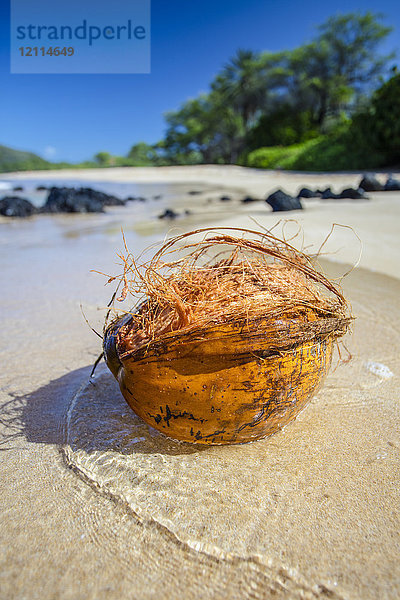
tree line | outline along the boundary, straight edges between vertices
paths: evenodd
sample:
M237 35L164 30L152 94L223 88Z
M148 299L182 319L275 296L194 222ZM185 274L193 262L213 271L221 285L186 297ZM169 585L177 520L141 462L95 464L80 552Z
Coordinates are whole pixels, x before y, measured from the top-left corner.
M380 15L368 12L332 16L317 28L315 38L298 48L276 52L257 52L241 49L222 68L210 84L209 91L185 102L176 110L165 114L166 128L164 139L151 146L142 141L132 147L127 157L114 157L104 152L96 155L96 161L103 166L123 164L141 165L194 164L208 163L225 164L248 164L252 166L280 166L281 158L274 160L270 157L282 157L282 148L289 149L284 156L290 156L289 166L296 166L293 156L306 149L316 156L321 148L326 154L330 142L344 145L351 127L366 125L360 116L370 111L374 91L386 81L390 75L396 75L392 62L395 54L379 54L380 46L392 29L384 24ZM377 166L386 160L377 153L374 157L366 152L359 155L359 162L375 160ZM361 145L368 143L358 132L353 131ZM307 166L312 168L312 160L306 160ZM335 163L336 157L332 156L330 162ZM359 168L353 161L352 168ZM303 162L297 160L300 169Z

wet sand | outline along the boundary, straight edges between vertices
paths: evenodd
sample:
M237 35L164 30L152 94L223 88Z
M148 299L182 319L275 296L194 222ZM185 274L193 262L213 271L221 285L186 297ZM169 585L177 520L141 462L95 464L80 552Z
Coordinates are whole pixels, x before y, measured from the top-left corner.
M344 279L343 285L356 317L353 335L346 340L354 360L331 371L322 390L292 425L270 438L245 446L206 449L173 443L144 426L125 405L112 378L102 366L97 373L94 385L87 383L92 363L100 351L100 341L82 320L80 303L93 326L99 331L110 294L101 276L89 272L92 268L115 273L115 252L121 248L119 228L123 223L130 248L136 252L164 236L170 225L152 218L134 218L134 207L106 215L40 217L1 225L2 328L1 453L1 540L0 595L5 598L181 598L350 598L354 599L397 598L400 590L399 492L400 422L398 379L400 369L399 314L400 281L396 278L399 255L397 228L400 194L372 195L371 203L307 203L307 211L293 214L304 226L306 243L321 242L335 220L355 227L364 244L363 266ZM338 276L358 252L358 241L344 229L335 242L344 249L323 266L333 276ZM212 215L193 216L174 224L181 229L220 223L245 226L243 206L225 216L219 207ZM247 186L221 168L219 185L262 194L258 173L246 173ZM269 228L279 219L259 206L245 209L262 225ZM197 171L197 181L216 186L217 167ZM317 175L327 183L354 183L356 175ZM287 191L299 183L298 175L284 174ZM314 185L315 179L302 176L300 184ZM268 172L271 187L283 185ZM170 176L156 170L154 178Z

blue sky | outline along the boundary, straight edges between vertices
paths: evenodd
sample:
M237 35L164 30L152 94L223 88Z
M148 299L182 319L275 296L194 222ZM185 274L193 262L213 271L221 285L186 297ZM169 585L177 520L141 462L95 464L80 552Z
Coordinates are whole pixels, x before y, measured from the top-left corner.
M356 11L379 11L385 15L384 23L395 27L382 50L389 51L400 46L400 13L398 0L365 1L351 0L336 0L334 4L313 0L193 0L152 0L152 59L151 74L111 75L11 75L9 61L9 10L3 0L0 27L0 75L1 79L0 108L0 143L16 148L34 151L52 160L78 161L90 158L98 151L105 150L115 154L126 154L132 145L141 140L151 143L158 141L163 135L164 127L163 113L175 109L185 100L207 90L210 82L220 68L240 48L274 51L297 46L311 39L315 33L315 27L331 15Z

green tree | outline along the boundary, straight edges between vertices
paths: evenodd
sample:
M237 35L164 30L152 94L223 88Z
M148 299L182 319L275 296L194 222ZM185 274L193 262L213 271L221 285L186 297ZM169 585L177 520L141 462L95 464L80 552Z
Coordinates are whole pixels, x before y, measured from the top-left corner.
M129 163L135 166L149 166L157 163L158 157L155 146L146 143L142 141L132 146L127 156Z
M388 60L394 57L394 53L380 57L377 52L379 45L393 29L381 24L382 15L366 12L365 14L353 13L331 17L319 27L320 35L316 42L325 42L329 48L329 69L332 75L343 77L347 84L357 88L377 84L378 78L386 68Z
M250 50L239 49L236 54L228 63L217 76L211 85L211 89L220 97L221 101L228 105L241 117L245 131L247 131L252 123L258 111L263 107L267 90L265 78L263 75L264 66L259 56Z
M251 129L246 138L246 147L248 151L267 146L287 146L303 142L319 135L318 129L313 122L311 111L306 109L301 110L288 100L283 100L276 105L261 116L256 126Z
M238 158L244 138L243 126L240 116L236 115L234 110L223 102L218 92L214 91L209 94L204 94L198 98L187 101L178 111L167 113L166 118L168 126L164 142L164 148L167 156L171 162L183 163L216 163L233 162Z
M302 73L299 88L299 96L308 95L314 115L314 120L319 126L323 126L328 115L338 115L342 109L348 109L365 91L369 91L375 87L393 55L379 56L378 51L379 45L392 29L380 24L381 15L368 12L363 15L358 13L353 13L331 17L318 28L320 33L316 40L304 46L293 53L292 68Z
M95 160L98 165L102 167L112 166L113 162L113 158L111 154L110 153L105 151L102 151L97 153L94 157Z
M350 129L352 139L359 146L363 146L378 152L382 155L382 166L391 166L400 165L400 74L396 74L376 91L367 105L353 120Z
M269 92L265 95L269 102L265 103L263 113L254 129L254 133L265 145L299 143L326 129L328 122L341 122L343 113L349 114L356 108L363 96L377 85L393 55L380 56L377 51L382 41L392 29L379 23L381 16L368 12L364 14L353 13L331 17L318 28L319 34L315 40L293 50L274 55L266 55L267 66L261 73L268 75L264 80ZM249 138L254 141L254 135Z
M392 29L381 24L381 16L368 12L364 14L354 13L332 17L320 26L316 39L294 50L275 53L256 53L241 48L222 69L211 83L211 91L185 103L179 109L166 115L167 131L162 144L162 153L171 163L222 162L229 163L244 159L248 150L263 146L301 143L340 125L360 105L360 99L371 91L385 72L391 56L378 55L379 45Z

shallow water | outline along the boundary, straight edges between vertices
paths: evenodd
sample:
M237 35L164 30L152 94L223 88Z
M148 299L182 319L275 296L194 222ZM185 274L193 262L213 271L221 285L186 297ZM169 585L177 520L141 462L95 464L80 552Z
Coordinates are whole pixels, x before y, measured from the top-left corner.
M161 241L167 233L179 232L209 225L233 215L249 215L249 205L239 203L244 194L237 189L232 190L223 186L217 186L181 184L140 184L93 181L87 182L70 179L56 181L57 186L78 187L88 187L123 198L130 196L143 198L145 201L132 201L121 207L106 207L105 213L37 215L26 219L12 219L0 216L0 247L18 249L39 246L48 248L62 240L75 240L86 237L88 244L93 243L93 238L97 236L99 241L103 235L106 240L114 242L114 254L122 239L121 227L129 237L129 246L136 253L155 241ZM47 197L48 191L36 191L37 185L51 185L55 183L50 180L24 180L10 180L11 189L8 194L26 198L36 206L43 205ZM272 216L264 203L252 204L252 211ZM173 209L179 216L175 219L160 219L159 216L168 208ZM23 191L12 192L12 186L23 184ZM232 199L228 202L221 202L220 198L227 195Z
M96 359L102 342L87 328L80 310L80 302L91 324L101 332L105 306L113 290L104 287L104 277L90 272L92 268L112 274L119 271L115 254L123 248L120 230L123 225L129 247L136 255L153 242L160 241L172 226L182 231L220 219L220 214L249 209L236 203L207 202L208 195L189 196L188 187L176 195L174 207L191 207L193 214L169 224L156 218L167 204L166 198L112 209L101 215L58 215L0 222L2 298L0 321L4 342L1 352L5 400L16 394L30 415L22 435L3 456L2 529L7 541L8 597L35 597L31 590L46 588L45 598L79 596L78 585L86 585L87 598L107 597L106 585L114 586L114 597L162 597L165 588L173 598L182 596L182 580L189 598L203 597L205 587L220 598L267 598L272 590L281 598L395 598L398 562L400 406L398 392L400 348L399 281L358 269L343 281L355 315L354 335L346 340L354 360L330 373L322 390L287 429L265 440L242 446L205 448L172 442L142 423L126 405L111 374L102 366L92 385L87 382L88 369L80 369ZM346 267L324 264L327 273L337 277ZM262 206L265 227L279 220ZM60 459L59 444L68 466Z
M100 180L89 181L67 178L54 180L50 179L34 179L24 178L23 180L11 179L0 183L0 194L16 196L28 199L35 206L40 207L45 203L49 189L54 186L60 187L89 188L124 199L129 197L140 198L153 204L153 208L158 204L162 206L169 203L200 208L204 203L209 211L213 209L208 205L216 201L226 207L229 202L220 203L220 197L228 195L233 200L243 197L243 192L237 189L230 189L224 185L214 186L204 184L176 183L172 184L162 183L139 183L104 181ZM24 189L15 191L13 187L21 187ZM37 187L45 187L45 190L38 190ZM141 201L137 199L136 204L141 205Z
M267 564L272 550L283 548L291 531L296 532L303 522L304 541L298 540L295 555L302 549L309 551L315 537L324 534L332 537L332 545L339 531L348 526L348 518L357 519L361 512L370 515L380 496L360 497L360 478L374 472L376 461L384 457L389 473L398 450L388 443L388 436L397 436L383 418L393 410L391 399L383 399L388 371L399 372L400 345L397 338L386 355L378 357L391 365L380 363L380 369L369 368L372 351L367 339L393 333L392 326L377 314L372 314L368 304L358 299L352 304L363 327L356 325L350 348L355 355L351 362L340 366L329 375L324 387L297 419L282 431L266 439L242 446L206 447L172 441L145 424L127 406L114 379L104 366L93 381L83 386L70 405L67 422L67 443L64 449L68 463L98 490L113 497L131 510L144 522L155 522L191 548L219 558L234 556ZM333 513L338 520L336 528L326 528ZM359 426L369 439L361 445ZM341 482L336 479L337 469L341 469Z
M35 179L24 178L23 180L17 179L0 182L0 193L4 191L9 195L14 195L26 198L36 206L40 206L44 204L48 194L48 189L53 186L62 187L76 187L74 188L88 187L124 199L130 196L139 197L144 197L149 200L159 195L168 198L176 191L173 186L169 186L164 184L142 184L104 181L100 180L87 182L79 179L66 178L62 178L55 180L46 177L39 179ZM24 189L15 191L14 187L21 187ZM38 190L37 187L45 187L45 190Z

